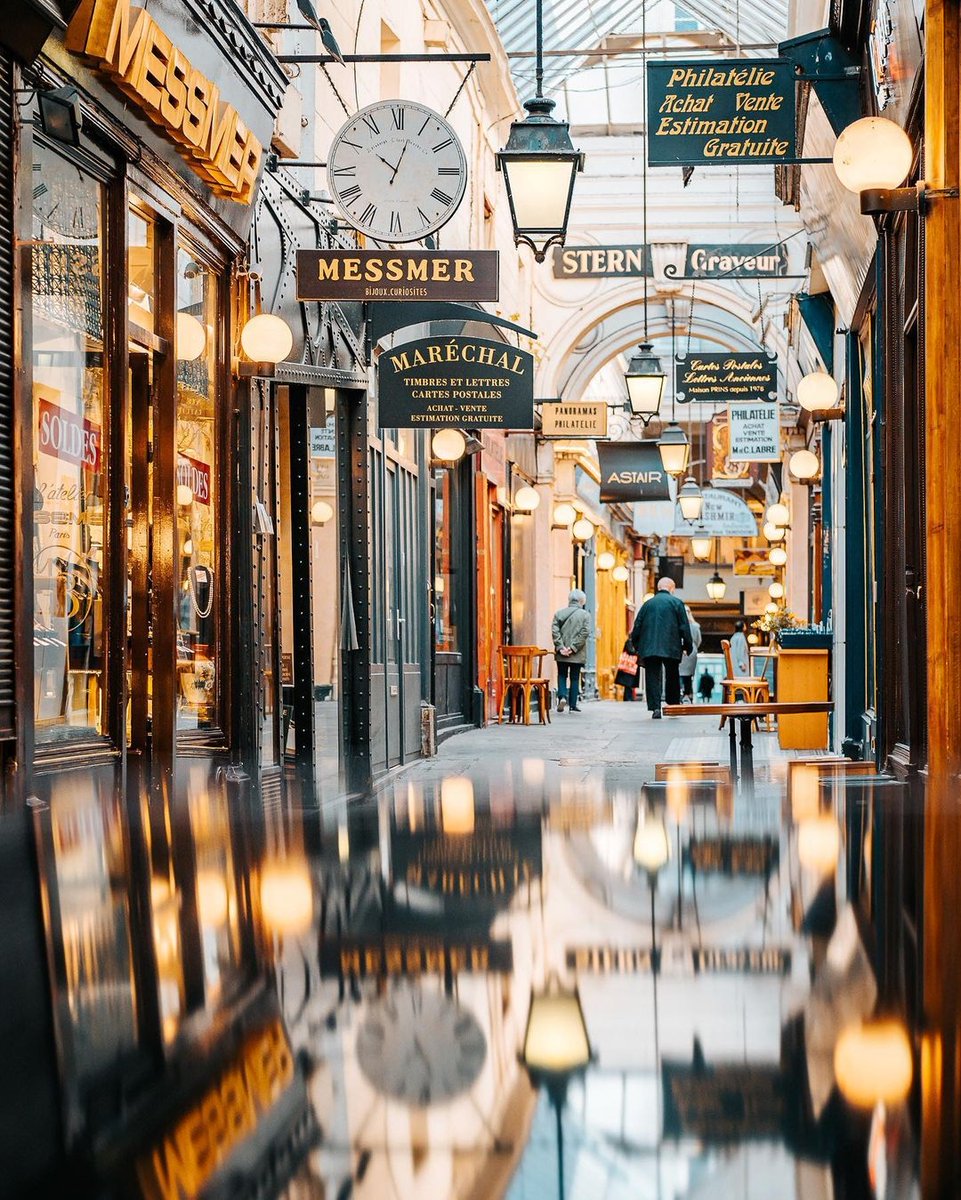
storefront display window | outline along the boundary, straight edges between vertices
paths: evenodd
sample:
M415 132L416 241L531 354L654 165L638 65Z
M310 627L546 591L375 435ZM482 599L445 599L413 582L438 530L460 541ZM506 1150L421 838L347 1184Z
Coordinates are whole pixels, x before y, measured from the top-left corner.
M177 370L176 506L178 537L179 584L177 650L178 694L177 729L209 729L217 726L219 688L218 615L218 588L215 557L218 511L216 441L218 290L216 277L189 247L180 245L177 252L177 308L175 330Z
M436 650L444 652L457 652L459 648L454 567L452 556L452 538L456 527L452 507L454 485L453 474L450 470L435 470L434 514L435 544L434 614L434 633Z
M104 412L105 378L103 298L103 187L52 151L38 144L33 165L32 334L34 481L33 505L34 643L34 698L37 743L89 738L102 732L104 664L102 579L104 546L105 472L108 450Z

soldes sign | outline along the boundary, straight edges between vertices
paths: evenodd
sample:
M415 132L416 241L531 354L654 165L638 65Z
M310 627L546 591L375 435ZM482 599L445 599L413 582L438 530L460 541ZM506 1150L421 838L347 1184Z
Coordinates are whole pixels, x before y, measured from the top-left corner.
M181 454L178 458L177 469L177 485L189 488L193 495L193 499L200 503L209 504L211 495L211 478L209 465L203 462Z
M82 466L95 473L100 471L101 442L101 427L42 398L38 407L38 448L41 453Z

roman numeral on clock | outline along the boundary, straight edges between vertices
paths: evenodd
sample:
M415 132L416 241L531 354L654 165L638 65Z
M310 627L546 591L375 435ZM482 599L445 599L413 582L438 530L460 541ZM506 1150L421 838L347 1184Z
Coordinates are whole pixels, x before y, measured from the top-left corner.
M361 188L355 184L347 188L341 193L340 198L343 203L350 203L361 194Z
M392 211L390 215L390 233L402 233L403 231L399 212Z
M357 165L352 165L336 168L335 167L333 174L336 176L340 176L351 177L356 175Z
M437 172L439 176L459 176L461 170L457 167L440 167Z
M372 222L377 210L377 206L371 203L366 208L360 216L359 221L363 224Z
M401 131L404 127L405 110L401 108L392 108L391 111L394 128Z
M446 206L452 202L452 197L436 187L431 193L431 197L436 200L440 204Z
M362 119L364 124L375 134L379 134L380 131L375 119L372 114L365 114Z
M435 154L445 149L452 144L452 138L447 138L447 139L438 144L433 147L433 151Z

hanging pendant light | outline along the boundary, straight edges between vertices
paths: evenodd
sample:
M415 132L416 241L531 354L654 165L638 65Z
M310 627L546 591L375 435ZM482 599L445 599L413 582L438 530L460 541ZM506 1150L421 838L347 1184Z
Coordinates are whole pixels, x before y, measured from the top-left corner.
M695 560L705 562L710 559L713 539L700 527L699 531L691 538L691 546L692 554Z
M628 409L632 415L640 418L646 426L659 412L666 378L652 344L645 339L631 358L625 373L625 378L628 394Z
M696 481L692 476L688 476L677 494L677 499L682 515L686 521L694 522L700 518L703 508L704 501L703 494Z
M673 420L665 429L657 443L664 469L668 474L676 477L680 475L687 469L690 458L690 444L686 435L680 425Z
M724 580L716 570L715 572L707 582L706 587L709 597L716 602L720 601L724 596L726 592L726 584Z

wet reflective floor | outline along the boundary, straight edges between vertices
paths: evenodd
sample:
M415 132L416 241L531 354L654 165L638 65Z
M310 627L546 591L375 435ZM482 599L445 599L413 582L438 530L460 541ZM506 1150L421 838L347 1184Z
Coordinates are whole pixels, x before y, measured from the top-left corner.
M371 803L324 814L319 829L307 827L316 908L308 931L274 934L282 1012L321 1133L286 1195L387 1200L541 1200L558 1195L587 1200L818 1200L831 1197L910 1197L915 1191L910 1048L900 1077L872 1083L872 1064L898 1056L898 1046L861 1044L862 1024L908 1003L870 932L878 848L875 827L889 794L867 767L831 767L828 757L780 751L776 732L753 732L753 787L731 775L729 739L709 717L651 721L640 705L595 703L543 727L494 727L453 738L431 759L400 774Z

